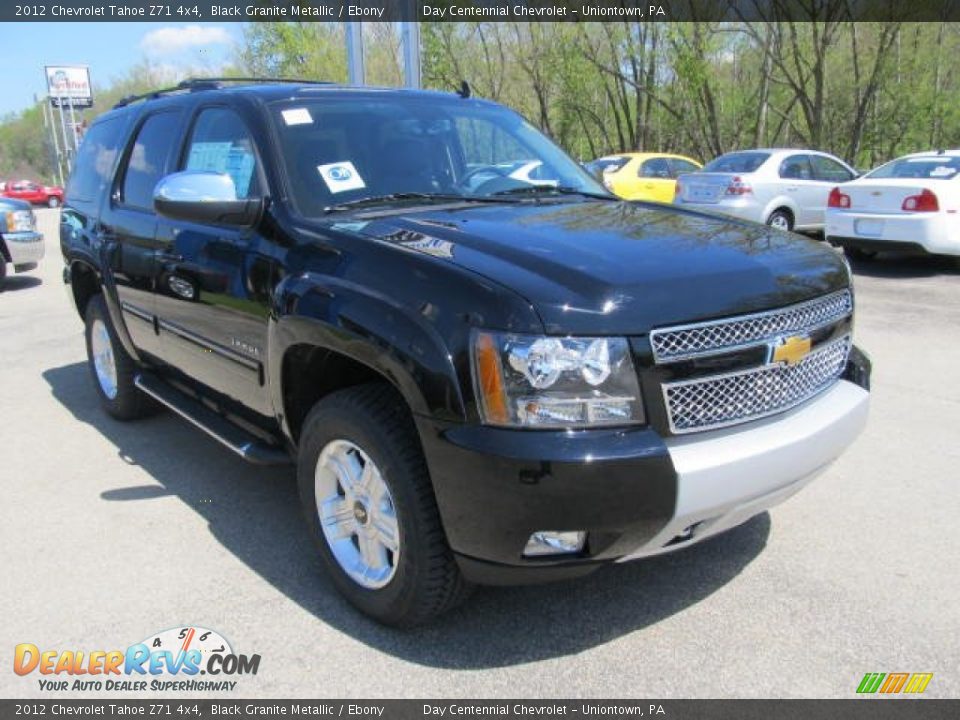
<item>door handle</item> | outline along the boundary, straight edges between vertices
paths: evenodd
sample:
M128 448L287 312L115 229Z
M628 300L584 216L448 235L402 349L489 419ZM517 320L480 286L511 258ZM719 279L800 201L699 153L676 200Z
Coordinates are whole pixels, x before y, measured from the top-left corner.
M157 259L165 262L176 263L182 262L185 258L183 256L174 252L164 251L161 250L156 252Z

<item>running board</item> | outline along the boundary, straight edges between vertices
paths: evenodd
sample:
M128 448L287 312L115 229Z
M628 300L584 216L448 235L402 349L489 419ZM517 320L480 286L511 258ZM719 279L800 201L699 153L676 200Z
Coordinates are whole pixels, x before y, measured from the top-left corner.
M137 388L208 434L248 462L260 465L285 465L293 463L289 454L282 449L269 446L193 398L149 374L139 372L134 381Z

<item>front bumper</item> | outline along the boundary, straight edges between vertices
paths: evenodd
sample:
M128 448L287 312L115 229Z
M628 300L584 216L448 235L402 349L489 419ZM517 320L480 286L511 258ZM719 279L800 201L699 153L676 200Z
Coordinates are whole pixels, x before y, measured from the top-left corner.
M26 232L4 233L2 239L11 263L13 264L16 271L31 269L43 258L45 251L44 239L42 234L34 231Z
M447 536L463 573L472 581L488 584L516 584L584 575L606 562L618 562L670 552L731 528L788 498L830 464L862 431L868 414L869 362L854 352L851 362L864 362L818 396L784 414L732 428L663 439L650 429L564 432L526 431L464 426L441 429L419 419L424 446ZM587 545L579 555L524 558L523 549L532 532L586 530Z

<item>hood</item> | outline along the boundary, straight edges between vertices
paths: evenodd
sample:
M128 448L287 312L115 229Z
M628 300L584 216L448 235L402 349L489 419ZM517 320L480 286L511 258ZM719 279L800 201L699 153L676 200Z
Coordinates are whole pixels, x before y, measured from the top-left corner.
M798 302L848 286L849 277L842 257L822 243L759 225L647 204L603 201L573 201L431 208L385 213L355 226L362 234L433 256L483 276L519 293L536 308L548 333L637 335L654 327L758 311Z

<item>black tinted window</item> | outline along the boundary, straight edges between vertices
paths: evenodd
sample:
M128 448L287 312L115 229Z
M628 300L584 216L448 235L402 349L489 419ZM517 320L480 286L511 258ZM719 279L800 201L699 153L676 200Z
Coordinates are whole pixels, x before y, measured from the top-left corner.
M719 172L748 173L756 171L770 156L768 153L758 152L736 152L720 156L709 163L702 169L707 172Z
M259 197L260 193L253 140L243 121L234 111L224 108L210 108L202 111L195 122L188 149L185 169L209 171L228 174L233 180L238 198Z
M113 117L94 124L86 133L77 154L73 171L67 186L67 195L70 200L93 200L110 181L121 140L120 134L123 128L123 123L120 117Z
M142 208L151 208L153 191L158 181L166 174L172 150L176 142L180 116L178 112L163 112L151 116L144 122L139 131L134 145L129 155L124 175L121 200L125 204Z

